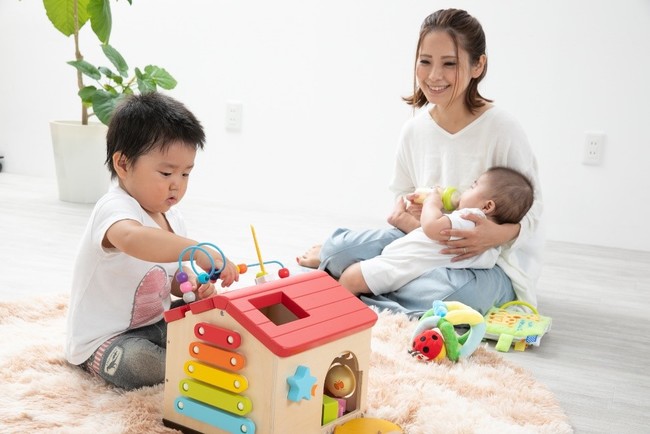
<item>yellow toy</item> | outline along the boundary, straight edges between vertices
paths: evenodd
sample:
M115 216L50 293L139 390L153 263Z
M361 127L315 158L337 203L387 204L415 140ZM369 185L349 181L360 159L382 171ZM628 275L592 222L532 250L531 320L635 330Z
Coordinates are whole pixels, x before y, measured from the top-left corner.
M487 326L485 338L497 341L495 349L502 352L508 352L511 346L514 345L514 351L523 351L529 346L539 346L543 335L547 333L551 328L552 320L550 317L540 315L535 307L522 301L512 301L505 304L498 308L494 307L489 310L485 316ZM530 309L531 313L520 312L509 310L506 308L518 305L522 305Z
M404 433L399 426L386 420L371 418L363 418L359 419L356 419L335 428L334 434L402 434Z

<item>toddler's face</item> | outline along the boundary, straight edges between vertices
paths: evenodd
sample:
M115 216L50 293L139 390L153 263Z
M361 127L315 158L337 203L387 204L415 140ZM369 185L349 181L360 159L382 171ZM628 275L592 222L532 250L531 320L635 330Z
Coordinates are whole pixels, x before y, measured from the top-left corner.
M156 149L138 158L134 165L130 165L126 175L120 179L121 186L133 197L137 200L144 209L150 213L164 213L181 200L186 192L190 173L194 165L196 151L193 146L189 146L180 141L170 145L166 150Z

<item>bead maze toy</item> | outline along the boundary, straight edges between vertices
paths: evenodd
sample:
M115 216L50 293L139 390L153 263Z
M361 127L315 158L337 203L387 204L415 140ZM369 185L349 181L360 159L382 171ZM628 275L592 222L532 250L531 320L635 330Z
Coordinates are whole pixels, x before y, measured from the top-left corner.
M371 329L377 320L377 314L323 271L315 271L268 281L252 226L259 264L262 274L256 278L256 285L223 293L178 307L165 312L167 327L166 369L163 410L163 424L186 432L251 434L330 433L337 427L362 416L366 406ZM196 246L190 255L192 261L194 252L212 245L203 243ZM207 276L218 277L214 264Z
M219 277L221 272L225 266L226 262L225 254L215 245L210 243L201 243L195 246L191 246L186 248L180 253L178 263L178 269L183 270L183 263L182 259L189 250L190 254L190 265L197 278L198 283L203 284L210 282L215 283ZM176 275L176 280L180 285L180 289L183 295L183 299L186 304L195 301L196 297L193 291L193 287L186 272L180 270ZM194 256L197 250L202 252L209 258L211 265L211 269L209 273L202 271L198 271L195 265ZM222 266L217 269L211 255L202 246L208 246L213 248L218 251L222 258ZM239 266L241 272L241 266Z
M495 345L495 350L507 353L512 345L515 351L523 351L530 346L540 346L541 338L551 329L552 319L549 317L540 315L535 307L522 301L513 301L504 304L499 307L493 307L486 313L485 318L487 326L485 337L488 339L498 341ZM520 312L508 310L508 307L521 305L530 309L531 313Z
M255 281L257 284L264 283L272 279L266 271L265 265L273 263L278 265L281 267L278 272L278 276L281 278L289 277L290 273L288 269L284 267L284 265L278 261L269 261L265 262L263 261L256 234L253 224L250 227L253 239L257 257L259 262L256 264L251 264L246 267L259 266L260 270L256 275Z
M410 354L420 360L431 360L438 361L445 358L455 362L462 358L468 357L477 349L485 334L486 324L483 317L480 313L460 302L445 302L437 300L433 302L433 307L422 316L412 335ZM457 334L455 326L468 326L469 330L461 336Z

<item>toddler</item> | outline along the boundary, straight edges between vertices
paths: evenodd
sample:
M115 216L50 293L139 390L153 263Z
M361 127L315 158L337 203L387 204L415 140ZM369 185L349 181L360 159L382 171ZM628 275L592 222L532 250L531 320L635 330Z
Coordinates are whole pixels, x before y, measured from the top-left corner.
M170 294L180 297L182 293L174 276L180 271L187 272L197 300L208 297L215 292L213 283L197 285L196 277L190 269L178 270L178 257L184 249L199 243L188 238L183 218L174 207L185 196L197 149L203 149L205 137L201 124L183 104L160 93L155 92L128 96L115 110L108 127L106 164L115 183L95 205L80 243L75 265L67 324L66 358L71 363L99 376L109 383L128 390L163 383L165 371L166 325L162 313L173 305ZM215 250L203 247L212 257L197 251L194 258L198 266L209 271L213 261L217 269L224 265L221 255ZM235 263L227 261L220 275L222 287L229 286L240 278ZM182 304L183 300L175 300L174 306ZM189 260L189 249L183 260Z

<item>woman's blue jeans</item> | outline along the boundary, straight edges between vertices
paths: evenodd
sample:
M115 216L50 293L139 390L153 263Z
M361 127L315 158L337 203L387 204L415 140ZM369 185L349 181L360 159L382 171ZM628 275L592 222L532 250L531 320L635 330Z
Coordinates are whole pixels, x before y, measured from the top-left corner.
M493 306L498 306L516 298L510 279L500 267L496 266L491 269L459 269L439 268L429 271L393 292L377 296L371 294L360 296L362 301L381 310L386 309L417 317L432 308L433 301L437 300L461 302L484 314ZM397 228L354 231L340 227L322 245L320 256L321 263L319 269L326 270L337 280L344 270L354 263L380 255L385 246L405 234Z

